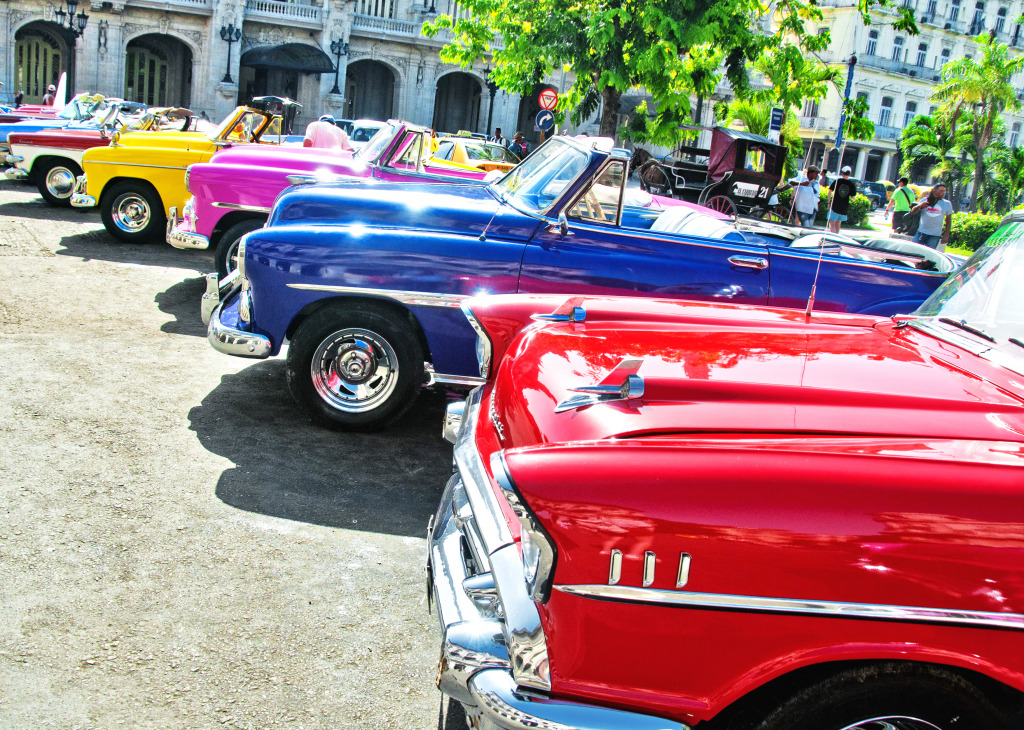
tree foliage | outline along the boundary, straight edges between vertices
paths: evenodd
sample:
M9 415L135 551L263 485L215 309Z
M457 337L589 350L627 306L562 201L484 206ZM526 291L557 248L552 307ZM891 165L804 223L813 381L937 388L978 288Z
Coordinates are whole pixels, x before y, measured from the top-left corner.
M767 57L775 60L778 73L772 83L790 95L789 81L810 53L826 50L830 37L807 31L823 18L817 0L615 0L461 0L458 19L444 14L422 28L429 37L447 29L453 38L441 51L442 60L468 67L489 55L494 66L491 77L502 90L528 97L541 80L564 68L573 83L559 101L558 114L579 125L601 106L600 134L614 137L620 96L633 88L643 88L653 97L655 110L642 109L629 133L633 138L671 146L679 139L679 126L691 122L690 95L709 98L724 74L738 98L750 98L754 92L748 70L751 62ZM893 6L892 0L856 0L866 23L873 5ZM917 30L909 10L903 8L894 24L901 29ZM773 33L763 32L763 24L771 19Z
M955 137L946 114L939 110L934 116L916 115L902 133L900 145L903 155L903 163L900 169L901 174L909 175L912 168L919 162L934 165L940 178L952 193L970 175L968 161L961 155L969 141L966 126L961 125Z

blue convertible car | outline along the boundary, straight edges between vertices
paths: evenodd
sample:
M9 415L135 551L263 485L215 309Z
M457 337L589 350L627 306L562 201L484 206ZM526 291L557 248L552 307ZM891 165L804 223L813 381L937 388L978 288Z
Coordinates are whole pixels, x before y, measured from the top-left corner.
M880 250L819 236L797 238L779 226L735 225L688 207L634 206L627 192L628 154L602 139L553 137L501 179L491 184L448 185L358 182L292 187L279 196L266 227L245 236L239 251L239 271L226 281L210 278L203 305L211 343L218 351L245 357L268 358L289 342L285 373L293 394L316 421L334 428L371 429L402 416L423 384L471 385L480 382L475 332L459 308L462 299L483 293L631 294L704 299L805 309L816 281L813 309L885 315L913 311L947 276L950 261L928 249Z

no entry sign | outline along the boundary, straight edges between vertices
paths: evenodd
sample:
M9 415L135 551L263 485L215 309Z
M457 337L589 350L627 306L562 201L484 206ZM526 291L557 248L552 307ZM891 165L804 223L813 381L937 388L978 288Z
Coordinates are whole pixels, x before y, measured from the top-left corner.
M558 95L553 89L545 89L540 92L538 99L539 105L543 110L552 110L557 106Z

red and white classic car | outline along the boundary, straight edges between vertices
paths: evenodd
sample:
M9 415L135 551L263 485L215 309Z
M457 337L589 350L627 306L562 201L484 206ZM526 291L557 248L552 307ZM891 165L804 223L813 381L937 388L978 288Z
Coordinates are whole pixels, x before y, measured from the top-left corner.
M913 315L891 319L701 302L599 297L513 296L470 299L463 307L478 333L478 359L487 382L446 414L445 435L455 442L455 469L429 531L428 595L437 608L443 632L438 688L463 705L474 728L854 730L996 730L1020 723L1024 690L1024 214L1017 213Z

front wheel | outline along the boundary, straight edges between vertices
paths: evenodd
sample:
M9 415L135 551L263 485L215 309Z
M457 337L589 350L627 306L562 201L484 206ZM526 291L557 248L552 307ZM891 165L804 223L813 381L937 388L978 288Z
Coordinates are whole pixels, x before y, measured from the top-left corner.
M218 276L222 279L228 275L237 268L238 247L241 238L246 234L262 227L266 220L261 218L245 220L231 226L221 237L216 248L215 259Z
M125 181L114 185L104 192L100 202L101 216L105 227L115 238L128 243L136 243L163 240L165 235L166 219L161 199L154 188L145 181Z
M807 688L778 707L756 726L756 730L978 730L1008 727L1008 717L976 687L960 675L930 666L892 663L847 670Z
M339 304L317 311L300 325L291 341L286 360L286 376L291 393L315 422L332 429L366 431L375 430L393 423L410 408L416 397L424 376L422 348L410 326L396 315L386 310L358 304Z
M69 160L53 160L46 163L34 172L40 194L50 205L58 207L70 207L70 201L74 191L77 177L82 174L81 167Z

